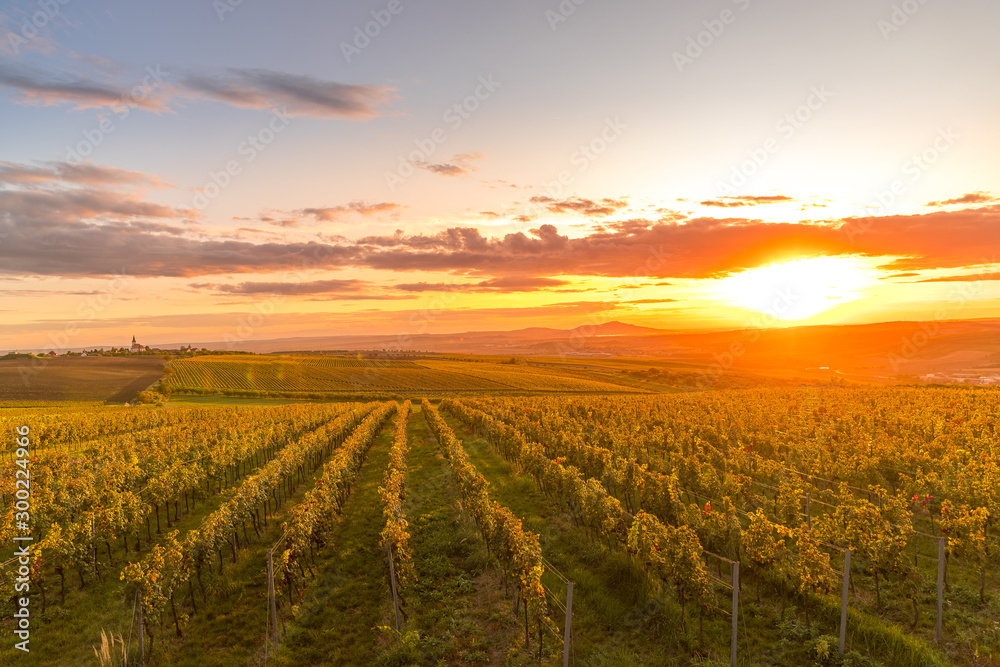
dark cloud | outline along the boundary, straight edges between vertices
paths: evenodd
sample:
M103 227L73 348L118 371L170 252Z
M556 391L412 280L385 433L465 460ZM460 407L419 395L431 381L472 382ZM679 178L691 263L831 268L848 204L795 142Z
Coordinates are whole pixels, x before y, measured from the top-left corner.
M73 104L76 109L102 108L113 108L128 103L146 109L159 111L165 109L164 95L150 87L147 95L132 97L127 89L132 87L111 81L99 81L72 74L40 69L14 61L0 62L0 87L12 89L14 101L25 104L46 105Z
M286 115L295 116L359 119L371 118L383 114L380 108L392 100L394 91L389 88L366 85L342 84L307 76L262 69L237 69L233 68L220 73L188 74L181 77L181 87L187 92L240 107L258 109L281 108Z
M308 76L264 69L247 69L233 68L220 71L171 73L151 68L137 75L134 82L107 80L98 81L84 76L38 69L21 63L0 63L0 87L12 89L15 102L46 105L73 104L77 109L98 108L115 108L127 104L155 111L168 110L168 103L175 100L202 99L218 101L242 108L279 110L286 116L360 120L383 115L386 107L395 97L394 89L381 86L339 83ZM142 88L142 94L132 95L137 87Z

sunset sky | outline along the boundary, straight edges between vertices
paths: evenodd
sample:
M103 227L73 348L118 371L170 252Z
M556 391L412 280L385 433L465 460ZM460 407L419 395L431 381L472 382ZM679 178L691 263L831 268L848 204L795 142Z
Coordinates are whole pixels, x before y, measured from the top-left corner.
M845 0L834 4L788 0L636 1L583 0L288 2L181 0L160 3L7 0L0 10L0 352L128 344L133 335L147 345L361 333L396 334L577 326L615 320L672 330L1000 316L1000 39L1000 5L994 0Z

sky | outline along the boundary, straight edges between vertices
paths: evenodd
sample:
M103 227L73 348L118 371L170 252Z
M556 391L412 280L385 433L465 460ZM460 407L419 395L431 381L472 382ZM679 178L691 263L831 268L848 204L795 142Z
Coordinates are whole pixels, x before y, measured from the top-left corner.
M379 0L372 2L177 0L167 3L2 0L0 9L0 352L141 344L158 345L366 333L407 335L548 326L566 328L617 320L671 331L1000 316L1000 122L1000 43L995 38L1000 6L991 0L845 0L839 3L763 0L669 1L546 0L524 1Z

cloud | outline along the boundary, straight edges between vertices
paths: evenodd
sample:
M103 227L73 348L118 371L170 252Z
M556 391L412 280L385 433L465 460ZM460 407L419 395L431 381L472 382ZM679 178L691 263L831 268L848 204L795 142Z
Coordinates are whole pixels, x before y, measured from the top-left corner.
M530 199L530 203L543 205L548 211L559 214L570 213L576 213L585 215L606 216L617 212L627 206L627 200L606 198L596 202L590 199L575 197L563 200L558 200L548 196L535 196Z
M627 304L653 304L670 303L674 303L678 301L677 299L668 299L643 299L623 301L620 303Z
M215 294L242 296L280 295L293 296L326 295L335 300L395 300L415 298L411 296L388 295L375 292L371 282L357 279L329 279L304 282L244 282L236 284L192 283L188 286L195 289L212 289Z
M899 273L887 276L880 277L880 280L885 280L902 278L918 276L921 274L913 272L906 272L904 273Z
M199 214L148 200L135 191L140 185L156 182L155 177L103 167L74 170L59 164L25 165L2 163L0 199L0 273L8 275L103 276L124 271L132 275L190 277L223 274L280 272L301 269L373 269L397 272L432 271L460 275L478 291L508 292L566 288L561 276L650 277L658 280L720 277L773 262L804 257L846 255L888 258L883 268L895 272L915 272L930 269L976 267L997 262L983 255L983 249L1000 247L1000 205L928 213L801 223L770 223L752 219L702 217L683 221L673 214L657 220L633 219L612 222L578 236L562 235L554 225L545 224L526 231L489 237L477 227L453 227L436 233L406 234L400 230L351 240L338 236L307 242L280 239L256 243L222 235L209 236L186 225ZM370 215L397 210L398 204L353 202L338 207L292 211L302 217L337 219L337 215Z
M310 216L320 222L337 221L345 214L351 212L366 216L371 216L379 213L396 212L403 208L400 204L389 202L384 202L373 204L367 204L362 201L354 201L347 204L334 207L316 208L305 208L294 212L300 216Z
M960 197L941 201L932 201L924 205L927 207L941 207L953 205L963 205L989 203L999 200L993 197L988 193L984 192L975 192L966 194Z
M441 163L430 163L423 161L413 163L418 167L439 175L453 177L458 177L467 175L477 170L475 163L484 157L481 152L458 154Z
M395 89L383 86L338 83L309 76L263 69L231 69L173 74L151 67L129 82L122 74L116 79L106 75L100 79L51 69L44 70L22 63L0 63L0 88L12 89L14 101L22 104L51 105L72 104L75 109L112 109L127 105L155 111L169 110L169 103L187 100L206 100L222 102L236 107L266 110L279 109L286 115L294 117L331 118L362 120L384 115L386 106L396 98ZM133 94L137 87L143 94Z
M723 219L706 217L678 222L674 217L659 221L631 220L576 238L561 235L553 225L544 225L535 230L488 238L476 227L455 227L433 235L365 237L355 242L364 250L361 262L371 268L401 271L416 270L475 272L493 275L583 275L616 276L645 275L657 278L708 278L719 277L778 261L822 255L860 255L874 257L897 257L884 267L895 272L982 265L990 260L982 256L983 247L1000 247L1000 206L919 215L845 219L811 223L774 223L738 218Z
M505 293L546 291L554 288L563 287L572 283L565 280L541 277L505 277L486 280L472 284L429 283L425 282L395 285L395 289L410 292L482 292Z
M389 202L384 202L369 204L362 201L353 201L347 204L330 207L313 207L284 211L274 211L267 215L259 216L257 220L274 226L285 227L296 227L306 218L311 218L316 222L342 222L347 215L354 213L362 216L369 217L384 213L390 213L395 214L404 208L401 204Z
M918 283L947 282L968 282L989 281L1000 280L1000 272L990 272L988 273L983 273L959 275L947 276L926 279L918 281L911 281ZM912 275L919 275L917 274L909 274Z
M307 76L262 69L244 69L232 68L222 72L182 75L181 87L190 94L244 108L260 109L283 108L288 115L324 118L343 118L356 120L376 117L385 113L380 108L392 101L395 92L392 88L367 85L343 84Z
M149 110L162 111L166 109L165 95L149 86L143 96L131 96L128 90L133 86L113 81L101 81L78 75L52 70L42 70L22 63L10 62L0 62L0 88L12 88L14 101L23 104L49 106L64 104L72 104L76 110L96 108L114 108L129 104Z
M995 249L1000 247L1000 204L950 211L935 211L920 215L898 215L868 218L853 218L841 221L840 230L853 240L852 246L862 253L873 257L895 255L901 257L880 267L885 270L903 272L948 268L959 268L996 263Z
M167 187L160 178L139 172L130 171L87 163L73 164L62 162L47 162L31 165L0 161L0 185L10 185L42 187L49 185L63 186L68 185L88 185L113 186L117 185Z
M754 206L764 204L778 203L794 201L793 198L782 195L772 195L770 196L747 196L721 197L717 199L701 201L700 204L704 206L719 207L733 207Z

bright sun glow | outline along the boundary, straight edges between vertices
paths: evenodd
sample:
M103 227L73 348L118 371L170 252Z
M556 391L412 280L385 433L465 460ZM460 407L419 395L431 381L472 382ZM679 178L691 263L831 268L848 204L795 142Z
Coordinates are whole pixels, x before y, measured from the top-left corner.
M875 281L871 270L863 268L856 259L845 257L819 257L769 265L731 276L718 282L718 297L728 304L760 312L781 320L802 320L823 312L837 305L862 297L862 289Z

